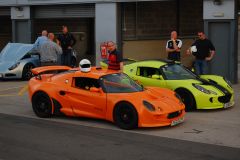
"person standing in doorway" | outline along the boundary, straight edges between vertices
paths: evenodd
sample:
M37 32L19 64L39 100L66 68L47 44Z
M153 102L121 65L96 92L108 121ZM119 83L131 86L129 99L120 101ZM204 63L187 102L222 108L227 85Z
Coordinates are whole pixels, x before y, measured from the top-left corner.
M48 36L48 40L41 45L40 48L41 64L41 66L59 65L60 65L59 58L62 53L62 49L61 48L58 44L54 42L55 36L53 33L49 33Z
M195 60L194 66L195 68L196 74L200 75L209 73L207 71L207 62L211 60L212 60L213 56L214 58L215 52L215 48L212 42L208 39L207 38L203 31L199 31L198 34L198 39L193 43L191 48L187 50L187 54L190 55L190 54L194 55L196 59Z
M171 39L167 41L166 47L166 51L168 55L168 59L171 60L176 61L180 61L180 53L182 45L182 41L179 39L177 39L177 35L178 36L176 31L172 31L171 34Z
M62 29L62 34L59 35L57 39L60 46L62 47L63 53L61 57L61 63L62 65L71 66L72 49L72 47L76 44L76 40L72 34L68 32L68 30L67 26L63 26Z
M39 51L41 45L47 41L48 41L48 36L47 38L48 34L47 30L43 30L41 34L41 36L39 36L33 45L33 46L35 50Z

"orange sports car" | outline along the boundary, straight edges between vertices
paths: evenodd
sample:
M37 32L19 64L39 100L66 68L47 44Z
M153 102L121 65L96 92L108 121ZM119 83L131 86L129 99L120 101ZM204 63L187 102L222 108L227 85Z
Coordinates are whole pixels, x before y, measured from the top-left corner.
M176 125L184 121L185 107L180 98L176 93L170 90L161 88L151 87L144 88L131 79L126 74L119 72L100 68L92 67L90 72L84 72L77 68L73 69L65 66L47 66L45 67L34 68L32 71L35 76L29 82L29 96L32 103L33 110L38 117L47 118L56 113L62 113L68 116L77 116L94 118L99 119L104 119L113 122L122 129L131 129L139 127L154 127L171 125L172 126Z

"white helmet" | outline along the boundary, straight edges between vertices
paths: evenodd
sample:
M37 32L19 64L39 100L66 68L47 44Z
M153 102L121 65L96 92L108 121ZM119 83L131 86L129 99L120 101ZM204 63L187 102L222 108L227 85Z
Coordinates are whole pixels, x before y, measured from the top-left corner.
M81 72L89 72L91 69L91 62L87 59L82 59L79 64L79 65Z
M190 50L191 50L191 53L197 52L197 50L196 46L192 46Z

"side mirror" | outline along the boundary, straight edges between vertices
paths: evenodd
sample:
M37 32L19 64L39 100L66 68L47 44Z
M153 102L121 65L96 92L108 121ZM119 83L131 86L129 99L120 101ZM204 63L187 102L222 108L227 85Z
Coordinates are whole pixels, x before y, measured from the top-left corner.
M90 92L96 92L100 93L102 91L100 89L95 87L91 87L90 90Z
M158 79L162 80L163 79L162 75L152 75L152 79Z

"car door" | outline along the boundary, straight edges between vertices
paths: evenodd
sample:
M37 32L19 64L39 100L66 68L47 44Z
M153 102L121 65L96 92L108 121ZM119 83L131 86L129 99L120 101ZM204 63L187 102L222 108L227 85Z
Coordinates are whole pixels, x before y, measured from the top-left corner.
M137 66L135 75L131 77L133 78L133 79L137 81L144 86L152 86L166 88L166 83L161 74L160 69L152 67Z
M69 97L71 100L73 111L76 115L80 116L98 118L104 119L105 118L106 110L106 93L104 93L100 87L98 79L89 78L83 77L75 77L73 80L72 88L69 92Z

